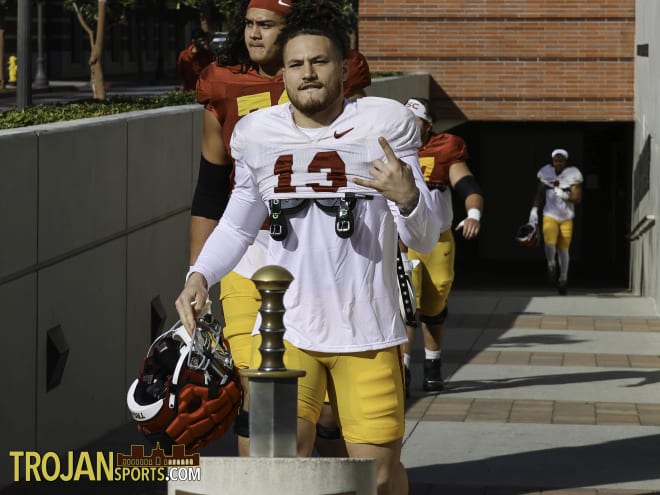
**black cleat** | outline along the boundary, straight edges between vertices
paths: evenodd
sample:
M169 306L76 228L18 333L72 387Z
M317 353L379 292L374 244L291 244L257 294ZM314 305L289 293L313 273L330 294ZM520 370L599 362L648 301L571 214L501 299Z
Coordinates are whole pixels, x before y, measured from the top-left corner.
M408 367L404 365L404 379L405 397L408 398L410 397L411 377L411 373L409 367Z
M423 391L441 392L444 388L444 383L441 374L441 359L424 359L424 370Z
M548 266L547 271L547 278L549 283L553 285L557 284L557 276L558 276L556 264L552 266Z
M559 295L567 295L567 281L565 280L559 280L557 284L557 287Z

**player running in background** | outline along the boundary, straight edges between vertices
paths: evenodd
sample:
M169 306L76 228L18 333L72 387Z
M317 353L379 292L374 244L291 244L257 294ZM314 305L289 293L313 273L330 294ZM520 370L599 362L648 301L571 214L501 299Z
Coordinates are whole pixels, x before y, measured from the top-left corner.
M440 208L438 215L442 216L443 231L432 253L424 254L408 248L408 259L421 261L411 272L420 317L425 349L423 390L437 392L443 390L444 386L441 371L441 350L446 318L448 313L447 302L454 277L455 243L451 227L453 219L451 196L452 189L464 202L468 216L457 225L456 230L462 230L463 237L468 240L473 239L479 234L481 217L484 203L480 188L467 163L468 156L466 143L459 137L448 133L432 133L433 118L428 100L420 98L412 98L405 104L415 115L420 130L422 145L419 150L420 163L427 186ZM409 340L403 347L406 376L406 394L410 392L410 355L416 326L407 325Z
M208 35L198 28L193 31L191 42L187 47L180 52L177 61L176 71L177 79L182 83L182 91L194 91L201 71L214 61L214 54L209 50L208 43Z
M550 283L557 286L560 295L566 295L569 264L569 251L573 230L573 219L575 215L575 205L581 202L583 177L578 168L568 165L568 152L564 149L556 149L551 153L552 163L545 165L537 172L538 184L533 206L529 218L529 224L538 225L538 208L543 207L543 235L547 265L547 275Z

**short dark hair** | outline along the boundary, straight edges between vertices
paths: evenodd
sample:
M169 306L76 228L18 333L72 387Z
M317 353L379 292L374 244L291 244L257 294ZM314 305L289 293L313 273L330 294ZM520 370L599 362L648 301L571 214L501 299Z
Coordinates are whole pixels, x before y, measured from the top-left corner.
M308 34L327 37L339 51L342 57L346 58L350 44L348 34L345 14L336 0L301 0L293 4L293 9L287 20L287 26L283 29L278 38L278 43L283 47L290 40L300 35Z

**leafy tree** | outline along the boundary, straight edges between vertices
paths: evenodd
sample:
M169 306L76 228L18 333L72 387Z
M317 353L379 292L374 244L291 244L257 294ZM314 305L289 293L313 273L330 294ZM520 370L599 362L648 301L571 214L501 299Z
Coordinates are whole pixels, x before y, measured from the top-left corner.
M221 30L224 21L230 18L236 4L236 0L181 0L180 3L199 12L200 20L200 26L202 30L209 33Z
M180 0L180 3L188 7L198 10L200 15L200 25L202 30L206 32L214 32L222 29L224 21L230 19L236 5L236 0ZM338 0L345 10L356 10L357 0Z
M88 36L90 45L90 56L88 62L90 69L90 80L94 99L104 100L106 96L104 84L102 61L104 49L105 31L108 25L114 22L125 22L125 14L127 9L134 8L137 0L64 0L64 4L67 9L75 12L79 23Z

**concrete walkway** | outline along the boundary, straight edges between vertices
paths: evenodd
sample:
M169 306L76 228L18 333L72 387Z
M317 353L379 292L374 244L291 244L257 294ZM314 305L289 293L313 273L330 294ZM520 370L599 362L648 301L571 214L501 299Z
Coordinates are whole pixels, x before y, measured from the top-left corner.
M624 294L581 294L562 297L541 290L536 294L455 293L450 300L450 314L443 350L443 368L448 376L447 389L442 395L428 396L421 391L423 347L415 342L412 397L408 402L403 460L408 471L412 495L440 494L509 495L519 494L588 495L660 494L660 322L653 301Z
M624 293L581 293L560 297L550 291L526 292L477 292L457 291L450 297L450 313L443 351L443 369L448 379L446 393L428 396L421 391L423 351L420 336L413 347L413 393L407 404L403 459L409 475L411 495L629 495L660 495L660 318L652 301ZM165 495L166 483L80 483L15 485L0 491L4 494L90 494ZM131 423L103 437L84 450L128 452L131 444L147 443ZM233 456L237 450L231 433L201 452L208 456Z

